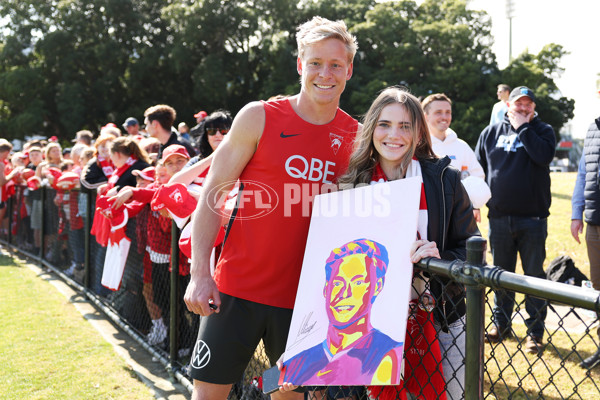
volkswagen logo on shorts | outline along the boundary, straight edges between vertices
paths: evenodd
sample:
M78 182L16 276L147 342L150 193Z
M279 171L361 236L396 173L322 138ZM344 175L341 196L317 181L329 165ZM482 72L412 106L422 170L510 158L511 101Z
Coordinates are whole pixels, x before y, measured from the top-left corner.
M239 184L239 188L235 182L232 190L225 194L224 189L232 186L232 182L223 183L211 189L207 196L215 205L215 212L223 216L229 217L232 209L236 219L243 220L257 219L273 212L279 203L279 197L275 190L268 185L260 182L249 180Z
M205 367L209 363L211 355L210 349L206 343L202 340L198 340L194 348L194 349L191 361L191 366L196 369L201 369Z

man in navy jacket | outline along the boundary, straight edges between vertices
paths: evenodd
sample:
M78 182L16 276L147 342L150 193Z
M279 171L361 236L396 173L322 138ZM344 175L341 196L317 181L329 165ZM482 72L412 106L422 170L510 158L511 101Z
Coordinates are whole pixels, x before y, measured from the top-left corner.
M541 121L535 112L535 95L529 88L521 86L514 89L509 96L509 109L503 121L485 128L481 134L475 150L476 155L485 172L492 196L487 204L490 224L489 237L494 265L511 272L515 271L517 252L520 256L525 275L544 278L545 242L547 235L547 219L551 202L549 164L554 158L556 142L555 133L551 126ZM527 331L526 352L540 355L543 350L542 342L547 305L545 300L526 296L525 307L529 317L526 321ZM514 292L497 291L494 298L495 304L492 318L495 326L488 333L486 339L490 342L498 342L510 335L511 318L514 306Z

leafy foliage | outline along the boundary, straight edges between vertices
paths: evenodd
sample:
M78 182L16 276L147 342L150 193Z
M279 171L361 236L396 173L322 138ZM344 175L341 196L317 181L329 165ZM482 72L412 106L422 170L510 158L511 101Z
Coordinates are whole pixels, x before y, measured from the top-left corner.
M228 109L234 113L249 101L268 98L277 94L293 94L299 90L296 59L295 28L315 15L344 20L359 41L359 51L355 60L354 74L341 101L342 108L356 116L363 115L379 90L391 85L404 85L419 97L442 91L452 98L454 105L453 128L472 145L488 122L497 83L528 85L537 93L539 114L558 131L573 115L573 100L562 97L553 80L562 72L559 64L566 52L558 45L548 45L537 55L523 54L503 71L499 71L491 49L490 18L485 12L468 10L466 0L427 0L419 6L412 0L380 2L373 0L200 0L3 0L0 4L0 15L5 15L7 26L0 34L0 137L19 137L34 133L70 138L78 130L84 128L95 130L110 121L119 123L129 116L140 117L147 106L160 103L170 104L179 112L179 120L193 122L192 115L199 110Z

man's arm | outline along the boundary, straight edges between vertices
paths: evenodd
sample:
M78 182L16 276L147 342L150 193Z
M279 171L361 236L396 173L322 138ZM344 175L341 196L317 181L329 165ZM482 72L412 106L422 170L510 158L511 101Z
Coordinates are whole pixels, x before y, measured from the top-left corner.
M209 305L209 301L214 302L214 312L219 312L219 307L221 303L219 292L210 272L210 257L217 234L221 225L220 200L225 198L254 154L265 125L265 113L262 103L255 102L249 104L241 110L234 120L230 131L215 152L210 171L204 184L202 193L192 219L192 230L191 234L192 252L190 275L191 279L186 291L184 299L188 308L192 312L205 316L210 315L213 311Z
M572 235L577 242L580 243L579 234L583 232L583 220L582 220L585 203L584 197L585 177L585 159L583 153L579 163L577 176L572 197L572 204L571 231Z

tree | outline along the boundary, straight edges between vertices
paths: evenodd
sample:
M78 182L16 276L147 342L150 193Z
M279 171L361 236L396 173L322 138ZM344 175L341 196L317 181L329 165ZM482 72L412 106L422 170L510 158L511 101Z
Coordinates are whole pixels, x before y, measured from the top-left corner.
M499 71L491 49L490 18L485 12L467 9L467 0L425 0L420 6L411 0L379 2L375 0L197 0L1 0L0 15L6 16L7 26L0 33L0 137L18 137L35 133L71 138L76 130L84 128L95 130L108 122L121 123L128 115L140 118L146 107L163 102L177 109L179 121L193 122L192 115L199 110L229 109L234 115L245 103L279 94L294 94L299 90L296 62L295 28L315 15L344 20L358 39L359 48L354 64L354 75L341 99L341 108L356 116L364 114L380 90L391 85L404 85L419 97L442 91L452 98L454 106L453 128L472 145L488 122L497 83L505 82L514 85L527 84L537 92L539 113L558 130L572 115L573 101L560 96L553 80L561 73L560 62L565 53L560 46L551 45L537 55L523 54L503 71Z
M512 87L526 86L534 91L536 98L536 110L543 121L551 125L554 129L558 140L560 139L559 130L574 116L574 100L563 97L554 81L564 71L560 66L561 58L568 54L561 45L551 43L543 47L541 51L536 55L525 52L514 59L506 69L501 72L502 80Z

